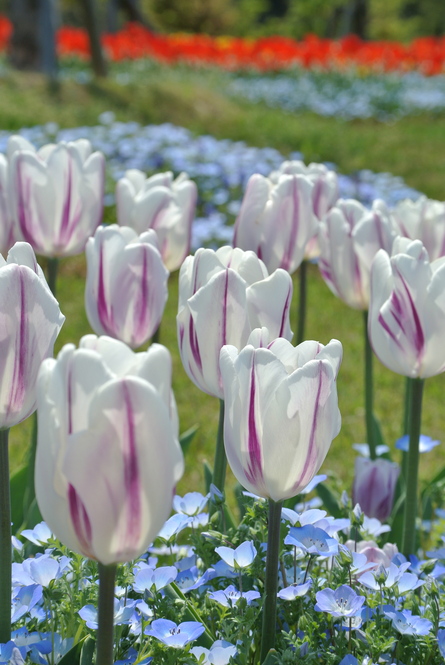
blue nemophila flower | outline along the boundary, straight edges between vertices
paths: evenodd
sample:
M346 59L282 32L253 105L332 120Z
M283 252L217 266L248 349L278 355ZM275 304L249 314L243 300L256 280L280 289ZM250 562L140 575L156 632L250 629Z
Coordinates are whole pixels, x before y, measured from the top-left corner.
M360 576L359 580L361 584L376 591L382 587L387 588L392 588L396 586L399 594L403 595L410 591L415 589L424 584L424 581L420 580L416 574L405 572L411 566L410 562L406 562L397 567L393 562L387 569L381 566L375 571L369 571Z
M131 620L134 609L138 601L134 600L125 602L125 599L114 599L114 625L128 624ZM98 609L89 603L81 608L78 613L85 622L88 627L94 630L98 629Z
M138 593L144 593L146 590L151 591L158 591L160 590L175 580L178 574L177 568L173 566L165 566L154 569L149 567L142 568L135 576L133 586L133 590Z
M369 458L370 456L370 451L368 443L357 443L351 445L358 453L364 457ZM389 452L390 448L386 444L381 444L376 446L376 456L379 457Z
M381 521L376 518L371 518L365 515L364 516L362 530L370 536L374 536L375 537L391 530L390 526L386 524L382 524Z
M291 585L281 590L277 593L277 597L287 601L293 600L298 597L305 596L312 584L312 580L310 578L307 582L300 584L295 585Z
M359 665L359 663L356 657L350 654L348 654L340 661L339 665Z
M38 546L40 546L48 542L53 536L52 532L46 523L43 521L38 524L32 529L26 529L22 531L20 535L26 538L33 543Z
M442 628L438 630L437 636L439 651L443 658L445 658L445 629L443 628Z
M186 515L181 513L177 513L173 515L166 521L157 537L169 543L174 540L177 535L190 524L190 518Z
M412 614L411 610L395 611L388 610L383 613L391 620L394 627L400 633L404 635L427 635L431 630L433 626L432 622L427 619Z
M43 589L41 585L34 584L25 587L15 588L13 592L11 622L14 623L36 606L42 600L43 594Z
M154 637L168 646L176 648L183 648L188 644L196 639L205 631L205 627L199 622L184 622L178 625L172 621L165 619L155 619L145 631L145 634Z
M347 585L342 585L335 590L328 588L321 591L317 592L316 597L317 602L314 610L326 612L335 617L351 617L357 615L360 611L366 599L364 596L359 596L352 588Z
M23 665L26 657L26 648L24 647L19 648L15 645L14 641L10 641L5 644L0 644L0 665Z
M224 546L216 547L215 551L227 565L235 569L240 569L248 567L253 561L257 553L256 549L251 541L245 541L235 549Z
M230 607L237 604L240 599L242 598L246 599L248 605L249 605L260 597L260 593L253 590L245 592L241 592L232 585L230 585L224 590L218 590L214 592L210 592L208 595L211 599L226 607Z
M213 643L210 649L208 649L201 647L193 647L190 651L198 661L204 656L204 660L201 665L228 665L230 658L236 656L237 650L235 646L228 642L223 640L218 640Z
M135 649L132 646L126 654L125 653L125 658L122 660L115 661L114 665L133 665L137 659L138 665L147 665L152 662L153 658L148 656L140 661L139 658L139 652Z
M309 524L302 527L291 527L288 534L284 540L284 544L290 545L297 547L310 554L314 554L327 557L337 554L338 550L338 541L330 537L324 530Z
M66 557L61 557L58 561L48 553L33 558L27 559L21 563L12 563L12 579L13 585L19 586L26 586L34 584L40 584L44 587L48 586L52 580L60 578L70 567L70 560Z
M197 515L202 512L206 506L209 499L209 493L205 496L196 491L187 493L182 497L176 494L173 500L173 508L177 513L184 514L191 517Z
M440 444L440 440L434 440L430 437L425 435L420 435L419 442L419 453L423 453L430 452L434 448ZM396 448L405 452L408 452L409 448L409 435L405 435L397 440L395 446Z

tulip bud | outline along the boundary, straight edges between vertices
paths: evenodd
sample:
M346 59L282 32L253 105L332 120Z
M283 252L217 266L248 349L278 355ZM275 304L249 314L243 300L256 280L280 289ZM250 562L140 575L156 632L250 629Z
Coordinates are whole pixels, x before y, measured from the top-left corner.
M360 456L355 459L355 474L353 486L353 501L358 503L367 517L376 518L381 521L387 520L391 513L393 505L395 488L400 471L399 465L382 458L374 460L368 459Z
M0 428L9 428L27 418L36 409L36 384L38 372L42 360L52 355L54 344L65 318L61 313L58 303L49 288L31 247L28 243L17 242L9 252L6 261L0 254Z
M336 378L342 357L342 345L334 339L325 347L317 342L307 341L294 348L286 339L276 339L263 348L255 348L249 342L240 352L233 346L222 347L220 362L225 404L224 437L227 459L236 478L248 490L262 497L280 501L294 496L307 486L319 469L334 438L339 433L341 420L337 400Z
M112 225L98 228L94 237L89 239L86 247L87 275L85 294L85 304L87 316L91 326L96 333L109 335L126 343L133 348L137 348L148 341L159 327L168 295L167 282L169 273L163 264L158 248L157 236L152 229L138 236L131 228Z
M440 259L431 264L425 248L420 241L411 241L405 238L398 237L394 243L392 255L382 250L378 253L372 265L371 284L371 299L368 320L368 333L373 350L384 365L393 371L411 378L427 378L445 371L445 346L443 342L445 327L445 300L443 296L445 287L445 263Z
M144 552L160 530L171 511L174 488L183 471L183 458L176 434L177 423L172 415L172 400L168 383L171 370L170 356L164 347L156 345L146 353L135 354L123 343L104 337L86 336L80 342L79 349L66 344L56 359L49 359L42 364L38 379L38 439L35 473L36 496L41 513L51 530L68 547L105 565L132 560Z
M237 248L223 247L215 251L208 249L199 249L194 256L188 257L181 266L179 281L179 303L177 321L179 348L182 362L189 377L202 391L222 399L223 391L219 365L219 354L223 344L231 344L240 350L246 343L251 331L258 327L266 326L272 337L292 338L289 320L289 310L292 294L292 279L284 270L277 270L269 276L266 268L253 252L244 252Z
M195 214L197 195L197 188L195 183L189 179L186 173L181 173L174 181L172 172L161 173L147 178L144 173L136 169L132 169L125 172L125 177L119 180L116 186L116 200L118 224L132 227L139 235L153 228L158 235L160 251L164 263L169 271L173 271L179 268L190 250L192 224Z
M30 144L19 137L11 137L8 147L10 178L11 212L18 232L34 249L37 253L50 257L63 257L82 253L89 236L93 234L102 219L105 175L105 162L102 153L92 151L89 141L82 139L68 143L63 142L45 145L37 152Z

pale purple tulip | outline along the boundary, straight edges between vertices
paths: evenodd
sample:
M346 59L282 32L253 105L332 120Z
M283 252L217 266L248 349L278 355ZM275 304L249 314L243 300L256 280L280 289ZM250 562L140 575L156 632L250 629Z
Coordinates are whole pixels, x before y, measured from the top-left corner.
M269 342L267 329L253 331L248 344L239 352L234 346L225 346L221 352L221 372L223 381L225 406L224 437L227 459L236 478L246 489L262 497L280 501L294 496L304 489L318 471L333 440L340 431L341 418L338 407L336 379L342 356L342 345L334 339L326 346L314 341L307 341L294 348L285 338Z
M8 182L8 164L4 155L0 154L0 253L5 255L14 243L14 235L13 224L10 206Z
M158 328L161 321L168 295L167 283L169 274L163 263L159 252L156 232L150 230L138 236L132 228L113 225L98 228L94 236L89 239L86 247L87 273L85 293L85 306L88 319L93 330L98 334L105 334L120 340L132 347L136 348L147 342Z
M370 290L370 272L373 259L380 248L390 252L396 235L396 224L384 202L379 200L375 201L370 211L357 201L352 199L344 200L340 199L327 215L319 227L319 235L320 255L319 266L322 276L333 293L351 307L358 309L367 310L369 306Z
M50 291L42 272L36 261L35 255L30 245L20 242L15 244L8 254L7 261L0 254L0 428L8 428L27 418L36 409L36 381L41 361L52 355L54 344L65 318L61 313L58 303Z
M179 281L179 303L177 321L179 348L185 371L198 388L211 395L223 398L223 389L219 366L219 356L221 348L228 343L240 349L245 345L252 330L266 325L273 337L292 338L289 320L289 308L292 296L292 281L288 273L279 269L269 276L264 263L252 252L226 246L215 251L208 249L199 249L194 256L188 257L181 266Z
M125 344L112 339L87 336L82 339L78 350L72 345L65 345L56 360L50 359L42 364L38 379L38 439L35 478L37 500L44 519L59 539L70 548L104 564L133 560L146 550L170 514L175 485L183 471L183 458L176 434L177 423L172 422L170 389L166 391L168 362L163 371L158 356L167 353L155 348L155 363L150 363L149 353L134 354Z
M399 227L401 235L412 240L418 239L422 242L429 256L431 262L445 255L445 202L441 202L429 199L422 195L417 201L413 201L406 199L398 203L393 210L394 217Z
M69 143L47 144L37 151L26 141L19 137L12 137L8 145L11 211L18 235L31 244L37 253L50 257L61 257L83 253L89 235L93 235L102 218L105 174L105 163L103 153L93 152L89 141L82 139Z
M394 500L395 487L400 473L400 467L394 463L382 458L374 460L368 459L360 456L355 459L355 472L352 495L352 499L354 504L358 503L365 514L371 518L376 518L381 521L386 521L391 514Z
M186 173L182 173L174 180L171 172L157 174L147 178L144 173L136 169L127 170L124 177L119 180L116 186L116 194L117 216L119 224L132 227L139 235L151 228L155 230L158 235L161 254L164 262L169 271L173 271L179 268L190 250L191 236L191 228L195 213L197 197L197 188L195 183L189 179Z
M233 245L242 249L254 251L264 262L269 272L281 268L292 273L298 268L304 257L307 244L317 231L317 221L313 211L312 196L313 185L310 179L302 175L280 174L275 184L270 179L255 173L249 180L235 227Z
M382 363L394 372L413 378L427 378L445 371L445 346L443 342L445 331L445 260L439 259L430 263L427 251L419 240L413 241L399 236L394 243L392 256L383 250L378 253L372 266L371 285L371 298L368 321L368 334L374 351Z

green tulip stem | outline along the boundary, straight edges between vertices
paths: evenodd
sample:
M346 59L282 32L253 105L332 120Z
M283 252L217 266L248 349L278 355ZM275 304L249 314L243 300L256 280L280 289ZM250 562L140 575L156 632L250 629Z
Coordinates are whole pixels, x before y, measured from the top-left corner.
M403 529L402 538L402 551L405 556L415 554L416 540L417 494L419 457L419 444L421 425L422 400L424 384L424 379L410 379L411 386L410 393L409 441L409 445L406 478L406 493L404 511Z
M59 259L55 257L49 257L47 263L47 277L48 285L54 297L58 297L56 295L57 288L56 287L57 283L57 279Z
M296 345L297 345L303 342L305 338L305 332L307 293L307 261L304 259L300 265L299 274L299 293L298 308L297 331Z
M98 617L97 650L96 665L113 665L114 661L114 613L115 581L117 564L104 565L98 562L99 578L99 592Z
M224 494L224 490L227 462L224 444L224 400L220 400L220 407L218 429L213 474L212 481L216 488Z
M403 435L409 434L410 413L411 403L411 399L412 381L407 376L405 386L404 410L403 431ZM402 453L402 469L401 474L404 482L406 483L407 472L408 458L408 453L404 451Z
M268 536L265 581L265 600L263 609L261 651L260 662L263 663L267 656L270 650L274 648L277 631L276 628L276 615L277 597L280 538L281 516L282 502L276 502L269 498L269 511Z
M373 415L373 352L370 343L368 333L368 313L365 309L364 314L365 362L365 372L364 376L365 386L365 407L366 429L367 441L369 449L371 461L376 459L376 450L375 431Z
M7 643L11 638L11 600L12 578L11 565L12 567L12 547L11 538L12 534L11 523L10 484L9 467L9 454L8 445L9 429L0 429L0 643Z

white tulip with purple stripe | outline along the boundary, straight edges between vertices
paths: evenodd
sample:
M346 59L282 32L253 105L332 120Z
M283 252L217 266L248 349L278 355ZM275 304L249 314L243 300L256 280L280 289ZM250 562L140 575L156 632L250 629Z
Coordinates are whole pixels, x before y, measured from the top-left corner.
M394 243L391 257L386 251L379 251L372 265L371 282L371 298L368 322L368 333L373 350L384 365L396 373L412 378L427 378L445 371L445 259L442 258L430 263L427 251L420 240L412 241L406 238L398 237Z
M417 239L421 240L427 251L431 262L445 255L445 202L441 202L429 199L422 195L417 201L406 199L398 203L393 209L393 213L400 230L400 235L407 237L413 240Z
M60 311L59 305L49 289L31 246L26 243L18 242L9 252L6 260L0 254L0 428L9 428L27 418L36 409L36 384L38 372L42 360L52 355L54 344L65 318Z
M38 379L38 439L35 477L37 501L45 521L60 540L73 550L107 565L135 559L146 550L170 514L175 485L183 473L183 456L178 442L176 413L172 414L172 399L169 385L171 366L168 352L158 345L147 353L134 354L125 344L112 339L88 336L81 339L79 349L67 344L59 354L57 360L51 359L43 362Z
M137 348L148 341L157 329L161 321L168 295L167 283L169 274L162 261L155 232L150 230L138 236L132 228L115 225L98 227L94 236L88 240L86 249L87 271L85 294L85 304L88 320L95 333L108 335L124 342L133 348Z
M223 389L219 366L219 356L221 348L228 343L240 350L245 345L252 330L258 327L266 326L274 337L292 338L289 320L289 311L292 295L292 280L287 272L280 269L269 275L263 262L252 252L226 246L215 251L208 249L199 249L194 256L187 257L181 268L179 282L179 301L177 324L180 355L186 372L198 388L215 397L223 398Z
M353 199L340 199L327 215L324 221L320 224L318 237L320 249L319 267L323 278L333 293L351 307L356 309L367 310L369 306L370 290L370 274L372 262L379 248L390 252L397 233L397 226L390 212L383 201L375 200L371 211L367 210L361 203Z
M89 140L83 139L68 143L48 144L37 151L26 141L20 137L11 137L8 147L10 178L10 192L11 210L17 234L32 245L36 253L51 257L62 257L83 253L89 235L93 235L102 218L105 175L105 162L103 154L99 152L93 152Z
M130 226L139 234L153 228L158 235L160 251L164 262L169 271L177 270L190 251L192 223L195 215L197 196L197 188L195 183L189 179L186 173L181 173L174 181L172 172L156 174L148 178L143 172L136 169L127 170L124 177L119 180L116 186L116 200L118 224Z
M341 419L338 407L336 379L342 357L342 345L335 339L325 346L315 341L307 341L295 347L282 338L271 341L269 331L264 328L253 332L247 345L239 352L233 345L222 348L220 361L225 403L224 438L228 462L235 476L242 486L261 497L281 501L296 495L307 486L319 469L333 440L340 431Z

